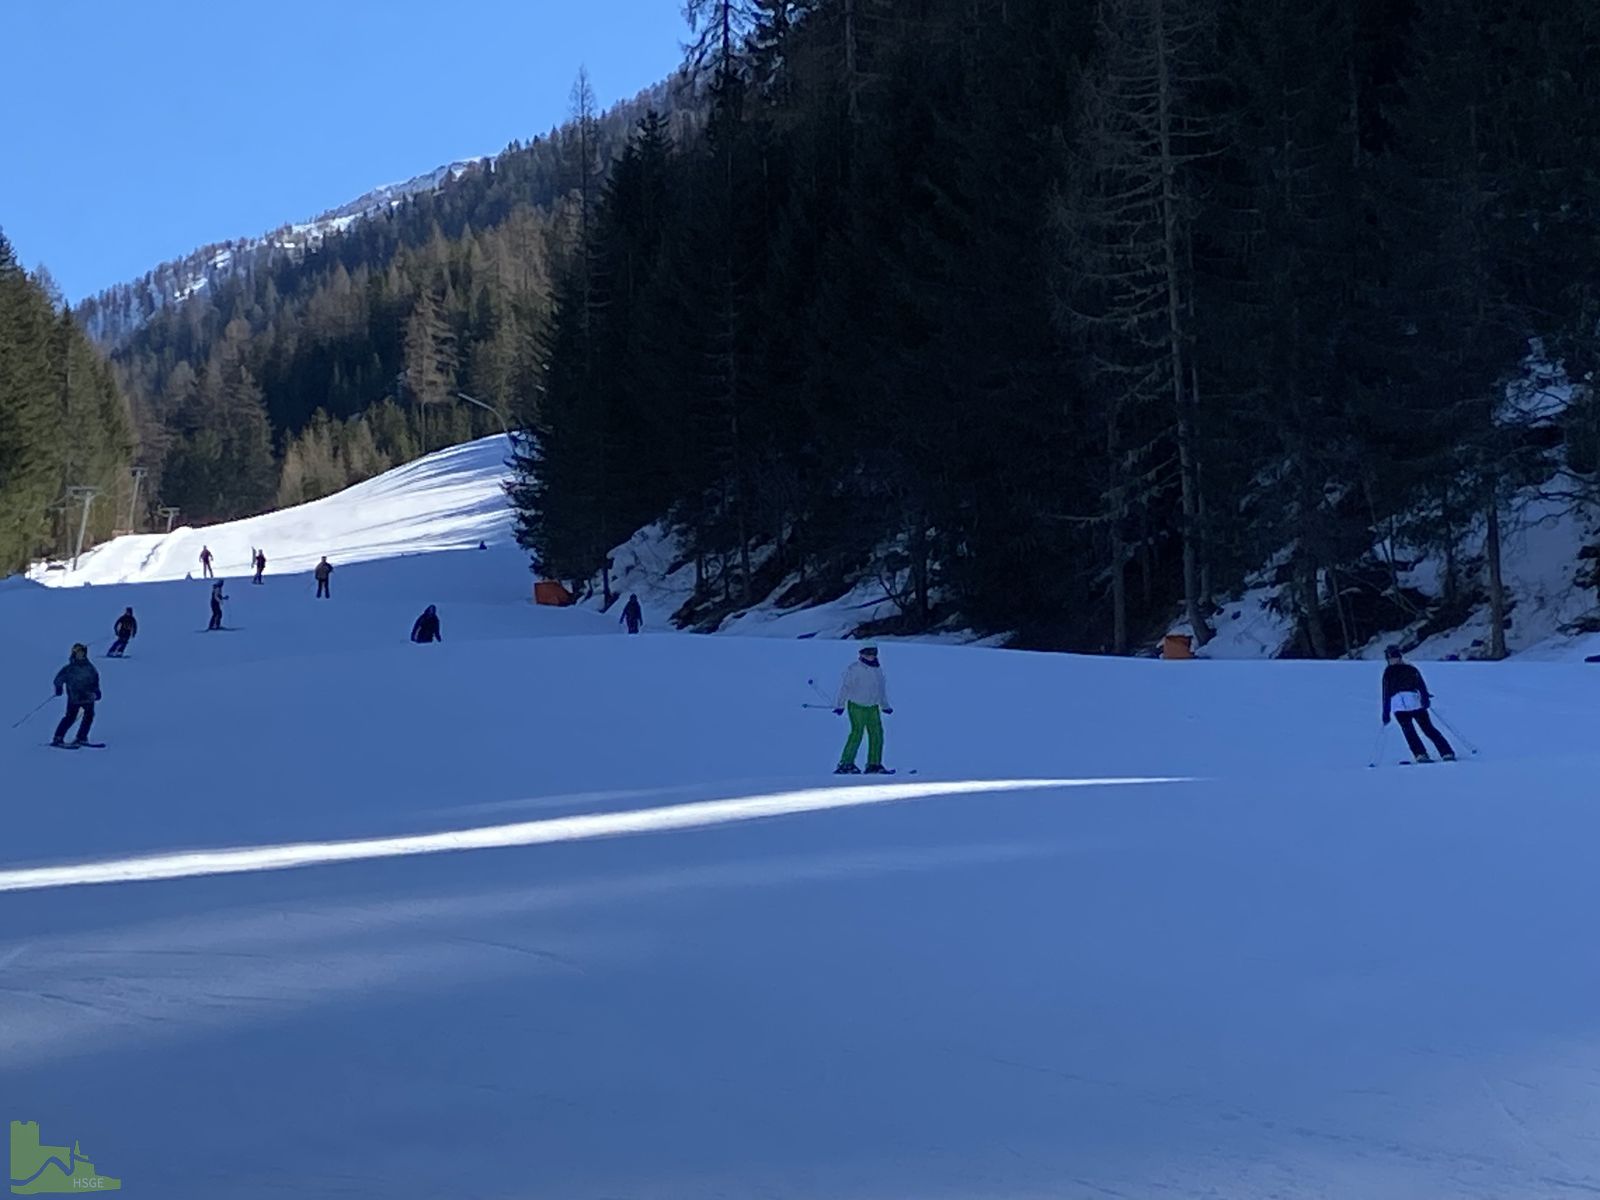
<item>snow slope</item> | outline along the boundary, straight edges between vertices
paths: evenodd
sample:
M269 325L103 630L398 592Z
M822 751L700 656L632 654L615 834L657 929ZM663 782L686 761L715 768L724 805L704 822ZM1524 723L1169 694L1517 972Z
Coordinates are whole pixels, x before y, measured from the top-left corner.
M1591 927L1600 900L1592 671L1567 663L1429 664L1444 713L1484 745L1479 761L1398 769L1394 734L1372 770L1378 679L1366 663L1120 661L917 644L890 645L889 761L918 773L840 781L827 773L843 732L821 703L853 649L820 639L621 635L611 617L529 605L526 569L514 551L461 549L501 516L452 501L439 528L391 489L323 512L273 564L337 550L332 600L315 601L304 573L229 584L231 633L203 634L206 583L181 579L190 544L140 565L96 555L92 587L0 586L0 713L10 721L44 698L71 641L89 637L98 660L115 614L131 603L142 625L127 661L102 661L101 752L44 749L55 706L0 735L6 821L0 843L0 1095L10 1119L39 1121L46 1142L81 1144L131 1194L171 1197L819 1198L1172 1197L1556 1197L1600 1190L1600 967ZM409 623L427 602L440 605L445 643L409 645ZM292 541L288 526L264 526L268 554Z
M256 548L267 553L269 575L310 571L324 554L336 564L377 560L406 554L473 548L484 541L514 555L525 573L526 555L509 549L512 519L502 487L508 450L504 437L489 437L440 451L323 499L249 519L198 529L182 527L169 534L124 535L84 554L76 570L37 568L32 578L53 587L170 581L201 574L200 553L206 546L214 553L213 570L220 577L247 575Z

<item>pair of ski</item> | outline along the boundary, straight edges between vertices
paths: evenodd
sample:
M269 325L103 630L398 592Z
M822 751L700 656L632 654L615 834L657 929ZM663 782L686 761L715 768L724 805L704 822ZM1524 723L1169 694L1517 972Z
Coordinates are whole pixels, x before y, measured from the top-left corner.
M87 748L106 748L106 743L92 742L54 742L45 744L50 748L65 750L75 750Z

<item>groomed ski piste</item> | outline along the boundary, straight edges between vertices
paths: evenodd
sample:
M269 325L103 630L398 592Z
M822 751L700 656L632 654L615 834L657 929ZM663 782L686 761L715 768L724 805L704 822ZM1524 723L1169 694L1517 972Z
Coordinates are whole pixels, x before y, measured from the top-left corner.
M1483 749L1474 760L1400 770L1397 732L1374 759L1381 668L1369 663L1114 660L889 641L881 646L894 697L886 761L918 775L836 780L844 723L813 704L855 655L844 641L622 633L613 616L537 607L495 491L502 448L491 442L451 450L326 501L238 525L110 544L69 572L0 585L0 710L7 724L44 698L73 641L88 643L104 684L93 753L45 750L58 702L1 736L5 813L0 845L0 1100L9 1119L38 1121L47 1141L82 1145L127 1194L168 1197L837 1198L856 1200L1101 1197L1558 1197L1600 1190L1600 892L1595 669L1576 662L1421 663L1441 712ZM205 633L208 588L194 559L203 543L217 554L234 632ZM113 619L131 604L141 624L126 661L104 660ZM445 642L410 645L411 621L437 604ZM323 553L335 564L331 600L315 601L309 569ZM261 588L241 574L254 545L271 560Z

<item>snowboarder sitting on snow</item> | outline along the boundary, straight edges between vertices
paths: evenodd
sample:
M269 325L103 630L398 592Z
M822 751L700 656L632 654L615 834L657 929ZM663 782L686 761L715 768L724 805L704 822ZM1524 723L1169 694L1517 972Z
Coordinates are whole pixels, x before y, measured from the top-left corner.
M859 774L855 760L864 734L868 743L866 774L889 773L882 763L884 737L881 715L892 713L887 691L886 677L879 664L877 647L869 644L860 649L858 661L847 667L842 678L834 709L835 716L848 711L851 729L835 774Z
M314 570L314 576L317 585L316 598L331 598L330 581L333 568L324 555Z
M621 615L620 622L626 625L627 631L630 635L637 634L642 626L642 609L636 594L630 594L629 599Z
M114 634L116 639L107 651L107 657L123 657L131 638L137 634L137 623L130 605L114 624Z
M1452 746L1441 732L1433 725L1429 712L1431 696L1420 672L1415 666L1403 661L1400 646L1392 645L1386 649L1387 664L1383 676L1383 704L1382 719L1385 726L1390 722L1392 708L1415 760L1421 764L1433 761L1417 732L1419 728L1436 746L1443 761L1453 761L1456 756Z
M52 745L58 747L65 746L64 737L81 712L82 720L73 745L85 745L95 717L95 703L101 699L99 673L89 661L87 647L80 643L72 647L69 661L56 675L54 681L55 695L60 696L66 691L67 709L53 736Z
M434 605L429 605L415 623L411 635L411 641L418 643L442 642L441 624Z
M263 582L263 574L267 564L266 556L263 551L258 549L255 554L253 560L254 572L253 583L259 585Z
M222 626L223 615L222 602L228 599L222 592L225 581L218 580L213 583L210 598L211 616L208 631L220 630Z

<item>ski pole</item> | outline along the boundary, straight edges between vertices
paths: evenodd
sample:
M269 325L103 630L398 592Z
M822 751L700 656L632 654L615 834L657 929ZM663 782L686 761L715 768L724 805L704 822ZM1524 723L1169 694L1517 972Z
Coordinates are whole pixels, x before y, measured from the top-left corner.
M51 702L55 698L53 694L28 711L24 716L12 724L10 728L18 728L39 711Z
M808 678L807 683L812 689L819 699L825 702L828 700L828 696L820 688L817 684L814 678ZM834 705L826 703L822 706L831 709Z
M832 711L833 705L821 704L806 702L802 702L801 707L807 709Z
M1386 737L1388 729L1387 723L1380 724L1380 729L1376 738L1372 754L1372 761L1369 762L1369 767L1376 767L1378 759L1381 753Z
M1471 755L1478 756L1479 748L1451 722L1437 706L1432 706L1432 711L1445 726L1446 730L1458 739Z

